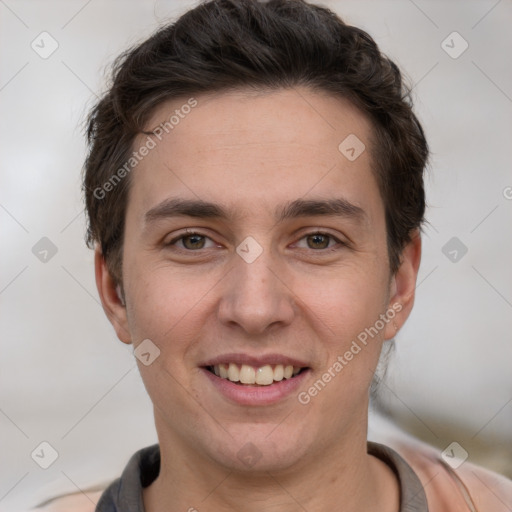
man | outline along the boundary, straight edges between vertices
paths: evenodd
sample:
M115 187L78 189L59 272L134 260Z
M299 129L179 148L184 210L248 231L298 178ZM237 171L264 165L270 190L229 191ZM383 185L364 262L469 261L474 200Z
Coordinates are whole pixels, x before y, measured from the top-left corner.
M103 307L121 342L133 345L142 377L153 404L159 444L136 452L121 477L98 497L97 512L218 511L408 511L511 510L511 482L465 462L457 472L441 462L435 450L405 438L387 446L366 441L369 391L381 353L404 324L412 308L421 252L420 232L425 210L423 175L429 149L397 67L380 52L368 33L345 24L329 10L300 1L214 0L200 5L125 55L115 66L113 85L91 113L89 127L90 152L85 166L84 185L89 222L89 242L95 246L96 280ZM65 504L78 510L77 500Z

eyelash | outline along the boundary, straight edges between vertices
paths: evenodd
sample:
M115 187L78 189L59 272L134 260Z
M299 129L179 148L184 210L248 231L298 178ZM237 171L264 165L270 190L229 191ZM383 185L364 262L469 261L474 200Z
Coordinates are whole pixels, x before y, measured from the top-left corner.
M212 240L207 236L200 232L194 231L188 231L173 239L169 242L164 245L169 246L173 246L179 241L185 238L193 236L198 236ZM299 240L301 240L309 236L318 235L325 236L333 240L340 246L347 246L348 244L343 242L331 234L329 233L318 231L314 231L309 233L304 234ZM335 249L335 247L328 247L323 249L310 249L311 251L318 252L323 252ZM198 252L204 249L192 250L184 248L179 248L180 251L189 252Z

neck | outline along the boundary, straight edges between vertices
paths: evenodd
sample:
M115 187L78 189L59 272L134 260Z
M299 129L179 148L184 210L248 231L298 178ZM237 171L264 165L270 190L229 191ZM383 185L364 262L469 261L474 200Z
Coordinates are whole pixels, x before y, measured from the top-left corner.
M158 478L142 492L146 512L158 512L162 510L175 510L209 512L230 512L242 510L246 512L259 512L263 509L278 512L319 512L327 510L342 510L346 512L357 512L361 510L385 512L397 512L399 508L399 486L393 471L383 462L367 453L366 433L366 429L360 429L352 435L343 437L334 445L325 446L325 450L295 464L291 467L277 471L247 472L236 472L218 465L209 458L203 457L191 448L186 447L171 435L159 431L161 466Z

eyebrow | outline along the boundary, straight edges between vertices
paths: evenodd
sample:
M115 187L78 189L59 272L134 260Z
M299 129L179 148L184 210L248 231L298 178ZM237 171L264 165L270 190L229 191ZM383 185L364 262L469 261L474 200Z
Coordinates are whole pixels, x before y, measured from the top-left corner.
M366 212L358 206L343 198L308 200L298 199L276 208L274 214L277 222L283 222L284 220L311 216L336 216L362 222L368 219ZM220 205L202 200L195 200L179 198L168 198L149 210L144 216L146 224L163 219L179 216L186 216L196 218L205 218L225 220L236 217L235 212Z

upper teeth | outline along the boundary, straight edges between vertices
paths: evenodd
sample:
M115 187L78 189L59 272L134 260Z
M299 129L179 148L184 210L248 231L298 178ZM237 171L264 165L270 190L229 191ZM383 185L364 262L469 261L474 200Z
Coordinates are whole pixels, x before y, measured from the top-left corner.
M278 364L273 366L266 365L256 368L246 364L238 365L234 363L214 365L213 368L215 375L233 382L240 382L244 384L250 384L269 385L276 381L280 381L284 379L288 379L300 372L301 367L295 367L291 365L286 365Z

